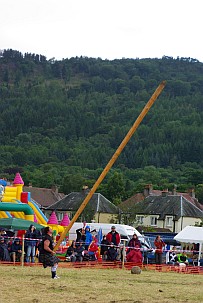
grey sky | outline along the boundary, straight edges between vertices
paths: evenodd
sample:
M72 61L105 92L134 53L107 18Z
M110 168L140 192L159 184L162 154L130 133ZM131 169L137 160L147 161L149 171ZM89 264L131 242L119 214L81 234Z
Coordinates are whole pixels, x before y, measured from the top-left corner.
M45 55L49 59L54 57L58 60L64 58L68 58L77 56L100 57L103 59L128 58L160 58L165 55L176 58L178 56L196 58L203 63L203 49L202 36L203 20L202 16L203 6L203 0L172 0L168 1L154 0L70 0L0 0L0 49L6 49L10 48L18 50L23 53L28 52Z

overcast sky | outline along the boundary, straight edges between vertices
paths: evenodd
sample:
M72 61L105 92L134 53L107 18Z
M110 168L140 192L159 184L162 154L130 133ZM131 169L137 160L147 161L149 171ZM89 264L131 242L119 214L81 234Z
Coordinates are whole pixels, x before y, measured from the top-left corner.
M183 57L191 57L203 62L203 44L202 40L203 20L203 0L171 0L169 1L159 0L42 0L0 0L0 50L11 48L19 51L23 53L28 52L45 55L49 59L54 57L58 60L77 56L98 57L104 59L127 58L161 58L162 56Z

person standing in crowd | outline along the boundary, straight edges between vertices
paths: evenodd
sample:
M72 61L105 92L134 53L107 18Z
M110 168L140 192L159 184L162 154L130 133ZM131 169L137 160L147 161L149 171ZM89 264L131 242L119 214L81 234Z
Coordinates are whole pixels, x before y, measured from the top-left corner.
M53 238L52 236L53 232L51 228L47 226L47 227L44 228L44 234L41 245L39 257L39 261L42 263L44 268L49 267L47 266L51 267L51 275L52 279L57 279L61 277L57 276L56 272L58 265L59 260L55 255L54 247Z
M121 254L122 255L120 251L120 249L118 249L118 247L120 243L121 237L120 239L120 234L116 231L116 227L114 226L111 227L111 232L109 232L106 236L107 241L115 246L111 247L110 247L107 254L108 254L108 260L111 253L112 257L114 254L113 253L113 249L116 250L116 257L117 258L119 254L122 258ZM113 257L111 258L114 258L115 256Z
M117 246L120 244L120 234L116 231L116 227L114 226L111 227L111 232L109 232L106 236L106 238L109 243L113 243L116 247Z
M92 235L90 231L90 226L86 226L85 229L85 237L86 235L85 242L85 249L88 250L89 246L92 241L93 237L92 239Z
M85 244L86 236L85 232L85 228L79 228L81 229L77 229L76 232L77 236L76 240L76 244L82 241L83 243L84 244Z
M31 263L35 263L35 257L37 240L37 233L35 228L34 225L30 225L29 229L28 230L25 235L25 239L26 255L26 262L29 263L30 261L30 256L31 258Z
M35 254L38 259L39 257L39 248L38 248L42 238L42 231L36 229L35 231L36 233L37 243L36 241L36 246L35 251L36 249Z
M164 242L161 238L160 235L157 235L155 241L154 240L155 250L155 263L159 265L162 264L162 260L163 248L164 248L166 244Z

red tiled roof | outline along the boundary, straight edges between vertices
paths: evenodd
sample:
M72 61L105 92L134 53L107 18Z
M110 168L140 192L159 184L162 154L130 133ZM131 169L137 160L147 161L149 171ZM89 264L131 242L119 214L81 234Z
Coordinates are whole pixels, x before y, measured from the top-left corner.
M135 204L141 201L145 198L144 194L140 193L138 193L134 195L128 199L120 203L119 207L123 210L125 210L132 207Z
M152 190L150 194L150 195L157 196L162 194L162 191L160 190Z
M66 196L62 193L58 193L52 189L42 188L32 187L28 187L24 186L23 191L32 193L31 194L31 199L35 200L35 201L43 207L47 207L60 200Z
M201 203L200 204L196 198L192 197L191 196L189 193L177 193L178 195L182 195L183 196L190 202L202 210L203 210L203 205Z
M145 197L143 193L137 193L128 199L120 203L119 207L123 210L125 211L129 208L134 207L132 206L139 202L143 200L144 200ZM183 193L177 192L173 195L182 196L190 202L201 210L203 210L203 204L199 203L197 199L193 197L188 193ZM162 191L160 190L151 190L149 194L149 196L160 196L162 195ZM167 192L171 195L173 193L169 192Z

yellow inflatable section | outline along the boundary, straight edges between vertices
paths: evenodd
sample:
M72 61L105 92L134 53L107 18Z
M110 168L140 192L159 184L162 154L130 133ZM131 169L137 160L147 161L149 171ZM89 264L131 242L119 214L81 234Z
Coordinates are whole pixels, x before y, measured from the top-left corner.
M19 173L16 173L16 175L12 186L7 186L9 185L4 186L3 194L0 203L2 207L2 209L0 212L0 218L7 218L11 216L22 219L27 219L27 218L29 214L25 215L25 212L19 211L17 210L22 210L22 209L21 205L25 203L31 207L30 211L33 211L36 217L38 223L44 226L52 226L52 227L56 232L56 234L61 233L63 233L64 229L64 226L52 224L48 224L48 220L42 211L35 202L35 201L31 199L30 193L23 193L23 187L24 183ZM6 209L6 204L13 204L11 203L17 204L20 206L18 208L16 204L14 208L9 206L8 212Z
M10 186L6 186L5 189L4 194L2 198L2 202L6 202L19 203L16 201L17 191L17 187ZM25 219L25 216L23 212L11 212L11 215L17 218ZM7 216L8 217L3 217L5 218L9 217ZM1 214L2 216L2 211Z
M0 218L8 218L9 217L6 213L5 211L0 211Z
M6 186L5 189L4 194L2 198L2 202L6 202L19 203L19 201L17 201L17 197L19 189L17 185L17 187L11 186ZM28 204L33 210L37 218L38 223L44 225L48 224L47 223L47 220L43 216L37 208L32 202L28 202ZM25 214L22 212L10 212L12 216L17 217L15 218L25 219ZM6 213L1 211L0 214L0 218L6 218L8 217Z
M16 199L17 191L17 187L6 186L5 189L4 194L2 198L2 202L13 202L14 199Z
M34 204L32 202L28 202L28 204L33 210L37 218L38 223L43 225L47 225L47 221L45 219Z

